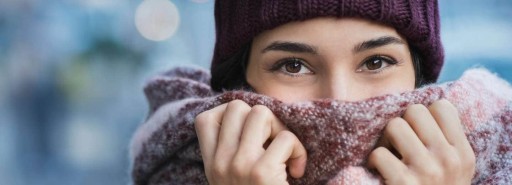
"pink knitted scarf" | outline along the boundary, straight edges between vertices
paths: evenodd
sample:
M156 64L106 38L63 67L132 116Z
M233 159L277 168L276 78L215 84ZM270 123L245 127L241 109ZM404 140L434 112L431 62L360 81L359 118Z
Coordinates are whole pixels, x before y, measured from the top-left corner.
M194 118L199 113L235 99L240 99L251 105L261 104L267 106L290 130L296 134L308 151L308 159L305 175L299 179L288 178L291 184L382 184L380 177L365 168L365 160L374 147L388 121L403 114L408 105L415 104L427 105L442 98L447 99L457 107L467 136L476 155L476 173L471 184L512 184L512 89L509 84L483 69L474 69L467 71L458 81L432 85L401 94L380 96L361 101L351 102L332 100L323 100L295 103L284 103L273 98L251 92L239 91L227 92L220 94L213 93L208 85L210 76L206 71L187 68L176 68L149 81L144 89L150 105L149 118L137 129L132 141L130 154L133 184L208 184L204 174L202 161L194 127Z

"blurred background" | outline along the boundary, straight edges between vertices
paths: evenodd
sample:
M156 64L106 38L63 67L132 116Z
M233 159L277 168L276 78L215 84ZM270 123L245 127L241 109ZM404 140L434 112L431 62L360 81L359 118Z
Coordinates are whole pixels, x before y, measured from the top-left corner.
M53 185L58 184L75 185L90 184L101 185L128 184L130 179L129 172L128 147L132 133L146 116L147 106L142 90L145 80L159 72L177 65L193 65L208 68L213 48L214 36L213 0L0 0L0 185ZM441 75L441 81L457 79L465 69L475 66L484 66L511 82L512 78L512 0L447 0L441 2L442 37L446 51L446 64Z

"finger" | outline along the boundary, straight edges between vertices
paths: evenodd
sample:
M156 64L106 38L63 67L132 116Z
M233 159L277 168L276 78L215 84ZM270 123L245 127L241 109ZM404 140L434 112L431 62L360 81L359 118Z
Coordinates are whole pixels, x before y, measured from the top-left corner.
M233 168L236 172L242 176L249 171L246 169L254 167L253 166L265 152L264 145L267 140L276 132L286 129L279 121L274 115L267 107L260 105L256 105L251 108L249 113L246 118L244 126L241 137L240 144L232 162Z
M422 160L426 159L426 155L428 154L428 151L423 144L414 131L404 119L396 118L391 120L388 124L385 129L384 134L385 139L389 141L394 148L398 151L403 158L404 162L408 164L414 160Z
M415 132L424 145L428 147L433 147L442 146L448 144L444 135L440 128L428 109L424 106L420 104L415 104L417 105L412 105L408 107L403 117Z
M372 151L368 159L368 168L372 169L376 169L383 177L387 181L392 181L397 178L405 174L408 169L408 167L388 150L388 149L383 147L379 147Z
M251 108L248 104L240 100L235 100L228 103L222 119L216 151L215 156L215 160L218 162L227 162L232 159L237 150L239 143L242 130L247 114L250 112Z
M393 147L388 138L383 136L378 141L375 148L382 147L386 148L387 149L395 156L399 159L402 159L402 157L400 153Z
M307 153L304 147L296 136L292 133L288 131L280 131L271 143L267 149L265 153L259 161L259 165L267 167L271 167L277 165L284 165L288 164L288 167L290 175L295 178L298 178L304 175L305 167L306 167Z
M241 138L241 147L257 147L262 148L265 142L270 138L274 138L279 132L287 129L273 113L266 107L262 105L256 105L252 107L252 108L246 120L243 130Z
M222 118L223 113L227 106L227 104L223 104L210 110L204 112L196 116L195 123L195 128L199 142L201 153L205 167L211 166L212 159L214 158L215 151L217 146L218 134L220 129L220 125Z
M456 147L467 147L471 148L467 139L464 132L461 122L459 118L457 109L447 100L441 100L433 103L429 108L429 110L434 118L438 124L444 135L447 140L447 142Z

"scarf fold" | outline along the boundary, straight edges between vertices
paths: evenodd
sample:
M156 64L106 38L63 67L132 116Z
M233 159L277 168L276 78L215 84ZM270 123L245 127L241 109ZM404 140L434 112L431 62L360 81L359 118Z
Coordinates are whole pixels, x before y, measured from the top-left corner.
M285 103L270 97L250 92L240 91L231 91L218 94L213 92L209 86L210 74L205 70L186 68L176 68L150 80L144 88L150 107L148 119L137 129L132 139L130 152L132 183L137 185L156 184L208 184L205 176L200 152L194 126L194 117L204 111L236 99L242 100L251 105L265 105L298 137L308 152L308 158L305 175L298 179L289 178L290 184L382 184L382 180L378 175L367 170L365 166L366 159L380 137L385 126L390 119L401 116L410 104L423 104L427 106L437 100L447 99L457 108L467 137L476 155L476 173L471 184L512 184L512 88L508 83L484 69L473 69L466 71L460 79L453 82L431 85L412 91L399 94L379 96L365 100L353 102L326 99L296 103Z

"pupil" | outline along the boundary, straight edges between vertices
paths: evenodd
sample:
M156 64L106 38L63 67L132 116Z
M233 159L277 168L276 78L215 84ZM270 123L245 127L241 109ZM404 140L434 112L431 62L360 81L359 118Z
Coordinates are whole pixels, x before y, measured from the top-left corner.
M378 69L382 67L382 61L378 59L374 59L376 60L373 60L369 62L366 64L368 69L370 70L374 70Z
M287 72L292 73L297 73L301 70L301 66L302 66L300 63L296 62L292 62L287 64L286 65L285 67Z

